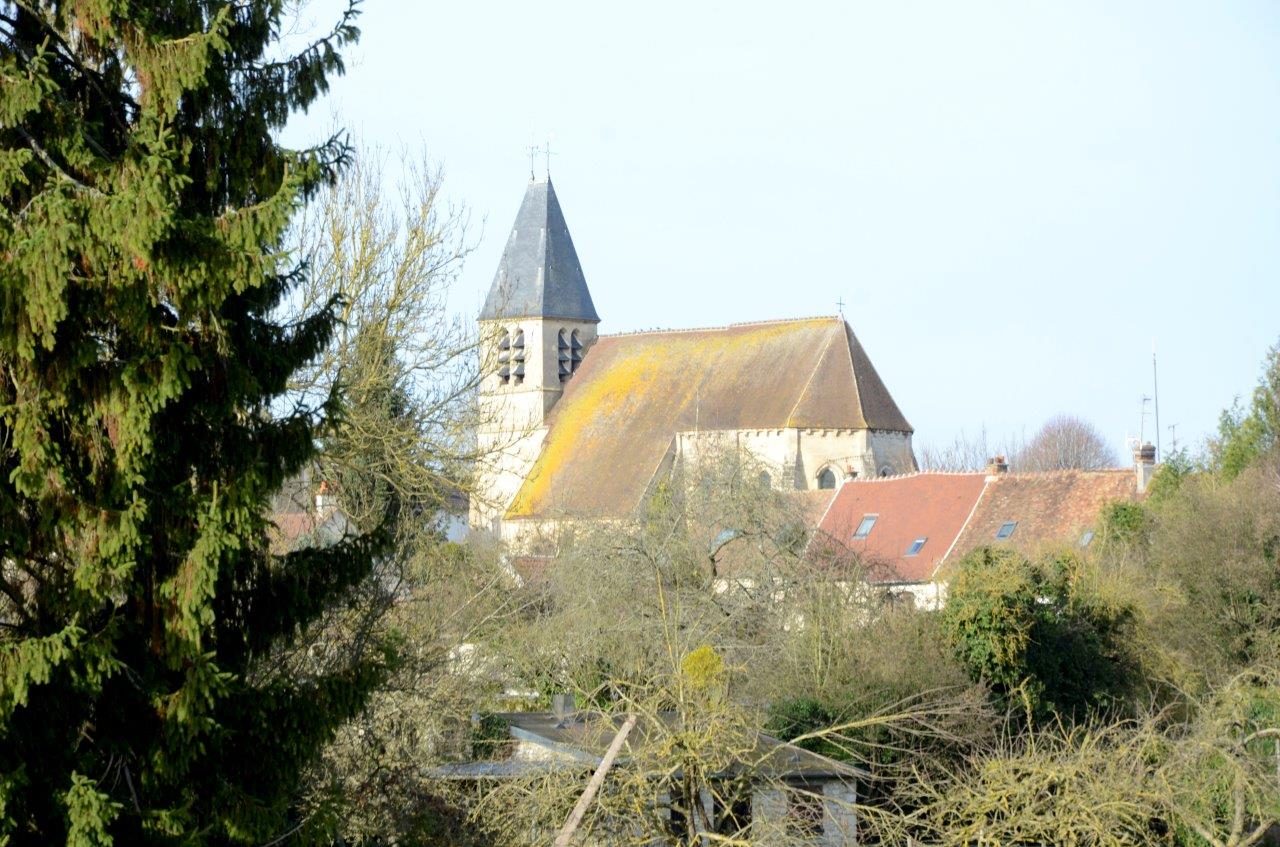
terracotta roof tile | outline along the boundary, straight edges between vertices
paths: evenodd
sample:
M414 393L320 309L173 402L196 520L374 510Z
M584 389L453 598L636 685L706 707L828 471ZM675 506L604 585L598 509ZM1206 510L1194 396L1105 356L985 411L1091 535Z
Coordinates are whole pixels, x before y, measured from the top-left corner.
M549 417L549 430L540 455L507 513L508 518L623 515L632 512L672 448L676 432L706 430L806 428L911 430L843 319L819 318L732 326L712 329L601 337L592 348Z
M921 473L883 479L851 480L844 484L821 522L810 553L817 558L833 558L852 551L869 564L869 578L875 582L894 581L915 582L931 580L938 569L955 562L973 549L986 545L1007 545L1030 554L1051 543L1078 543L1084 531L1094 526L1101 509L1110 502L1137 499L1136 476L1129 468L1092 471L1079 470L1020 474L1003 474L990 478L982 473ZM875 525L864 540L852 538L864 516L876 515ZM1007 540L998 540L995 535L1005 523L1017 524ZM920 538L928 539L916 556L905 555L913 541Z
M1103 506L1113 501L1137 499L1136 475L1131 469L1109 469L1096 471L1074 470L1037 473L1011 473L999 475L989 487L956 545L959 554L987 544L1007 545L1029 553L1049 543L1078 543L1084 531L1094 525ZM997 531L1007 522L1017 522L1012 534L1007 540L996 540Z
M825 542L855 553L871 565L872 581L928 581L950 549L982 494L985 483L985 474L926 473L878 479L850 480L842 486L819 527ZM865 539L854 539L853 535L865 516L875 515L875 523ZM915 555L906 555L915 540L923 538L927 540ZM875 563L888 570L878 573Z

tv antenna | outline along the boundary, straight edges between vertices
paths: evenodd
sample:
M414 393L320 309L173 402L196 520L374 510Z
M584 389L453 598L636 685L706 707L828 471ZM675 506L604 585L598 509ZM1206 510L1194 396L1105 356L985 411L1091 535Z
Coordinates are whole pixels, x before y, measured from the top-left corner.
M1158 393L1158 378L1155 343L1153 338L1152 345L1153 396L1155 426L1156 452L1156 462L1160 462L1160 427Z

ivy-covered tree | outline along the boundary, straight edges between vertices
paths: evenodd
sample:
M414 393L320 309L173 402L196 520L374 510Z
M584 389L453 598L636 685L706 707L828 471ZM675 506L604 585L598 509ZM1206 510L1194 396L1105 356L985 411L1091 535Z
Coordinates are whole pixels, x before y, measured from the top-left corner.
M1082 717L1090 710L1115 704L1128 693L1137 668L1129 649L1134 611L1126 605L1105 602L1082 588L1082 561L1071 554L1047 555L1034 562L1013 549L983 547L963 557L951 582L941 621L944 634L973 679L987 683L996 695L1014 705L1023 705L1036 716Z
M0 844L275 844L287 833L308 834L308 824L290 812L300 774L343 721L357 712L384 670L377 655L301 679L272 673L272 656L368 573L383 540L377 531L327 548L273 557L268 546L268 497L313 459L319 440L340 410L334 395L308 406L286 400L287 379L326 345L335 318L327 307L286 325L272 316L307 272L281 246L294 211L343 164L347 147L336 138L310 150L285 149L276 138L286 119L325 91L327 77L342 70L339 50L357 36L352 6L326 35L291 56L279 44L285 0L0 0L0 595Z

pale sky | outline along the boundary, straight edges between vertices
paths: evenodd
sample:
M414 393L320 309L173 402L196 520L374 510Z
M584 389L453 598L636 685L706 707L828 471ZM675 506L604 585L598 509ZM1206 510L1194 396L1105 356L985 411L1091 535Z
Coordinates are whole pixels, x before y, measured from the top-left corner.
M1071 412L1095 422L1122 454L1125 435L1138 433L1142 395L1151 393L1151 344L1159 352L1162 440L1197 441L1213 430L1220 410L1255 384L1263 355L1280 337L1280 9L1276 2L862 2L803 3L399 2L368 0L360 24L364 34L327 101L289 131L289 141L317 137L336 120L370 144L425 152L444 167L448 196L467 205L483 235L454 296L458 310L477 313L529 178L529 141L553 135L551 173L605 332L690 327L835 313L837 300L922 443L945 444L962 431L1028 435L1055 412ZM325 21L331 0L318 0L305 13Z

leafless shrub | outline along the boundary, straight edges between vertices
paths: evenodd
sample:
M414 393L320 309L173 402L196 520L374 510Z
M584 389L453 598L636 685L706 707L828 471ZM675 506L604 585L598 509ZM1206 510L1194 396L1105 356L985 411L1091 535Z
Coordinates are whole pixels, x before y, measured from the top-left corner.
M1114 467L1119 464L1115 452L1108 444L1105 438L1092 424L1071 415L1062 414L1049 419L1041 428L1021 449L1011 453L1011 467L1020 471L1045 471L1069 469L1092 469Z

